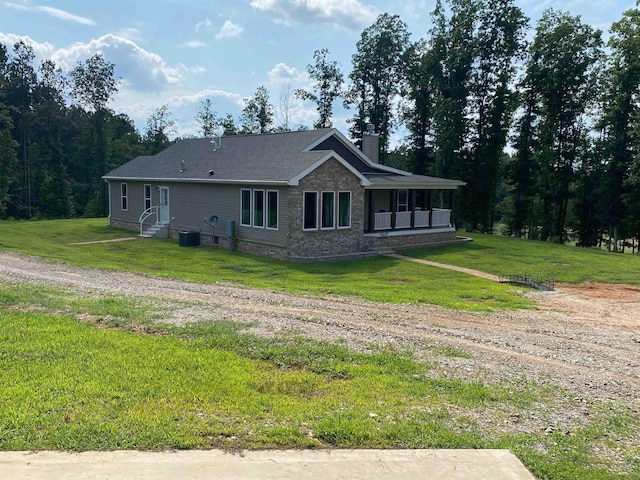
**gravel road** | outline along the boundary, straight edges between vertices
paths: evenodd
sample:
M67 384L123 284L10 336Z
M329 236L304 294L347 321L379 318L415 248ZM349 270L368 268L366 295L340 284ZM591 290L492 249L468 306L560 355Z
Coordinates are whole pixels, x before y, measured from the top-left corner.
M432 365L434 374L494 382L516 388L525 384L562 386L572 401L593 402L606 399L621 402L635 412L640 412L640 288L626 285L602 285L560 286L553 292L538 292L525 294L538 304L534 310L487 313L468 313L427 306L384 304L342 298L301 296L217 284L209 285L161 279L135 274L74 267L29 256L0 252L0 283L28 282L93 295L119 295L148 300L166 312L165 321L180 323L212 319L223 319L241 322L258 322L250 328L258 334L271 335L284 331L296 331L317 339L340 340L359 350L367 350L373 345L392 345L409 348ZM467 356L451 356L451 348L468 352Z

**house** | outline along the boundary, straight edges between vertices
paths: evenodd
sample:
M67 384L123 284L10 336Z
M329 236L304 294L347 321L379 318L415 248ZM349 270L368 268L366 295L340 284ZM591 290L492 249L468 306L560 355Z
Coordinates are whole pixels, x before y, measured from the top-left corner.
M354 257L401 248L456 241L452 216L454 192L463 182L447 179L416 175L377 163L378 134L365 133L362 152L335 128L294 132L182 140L153 156L138 157L103 176L109 186L109 222L111 226L141 231L142 236L157 236L182 239L183 234L198 233L200 242L258 255L301 261Z

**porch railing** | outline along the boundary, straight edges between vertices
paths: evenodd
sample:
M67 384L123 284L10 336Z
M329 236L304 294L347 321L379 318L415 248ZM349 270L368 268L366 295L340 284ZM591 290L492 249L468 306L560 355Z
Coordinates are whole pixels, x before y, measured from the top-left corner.
M143 234L144 226L144 222L150 217L155 215L155 221L157 224L159 217L158 218L159 212L159 207L157 206L152 206L144 211L140 216L139 218L140 234L142 235Z
M451 210L445 209L440 209L434 208L432 212L432 220L431 225L432 227L447 226L451 226Z
M419 228L440 227L451 226L451 210L434 208L432 211L420 211L392 212L379 212L374 214L374 231L398 229ZM395 224L393 224L393 218L395 214Z
M391 229L392 212L379 212L374 214L374 230L386 230Z
M415 211L414 214L414 227L419 228L423 228L428 227L430 226L429 221L429 213L431 213L427 210L425 211Z

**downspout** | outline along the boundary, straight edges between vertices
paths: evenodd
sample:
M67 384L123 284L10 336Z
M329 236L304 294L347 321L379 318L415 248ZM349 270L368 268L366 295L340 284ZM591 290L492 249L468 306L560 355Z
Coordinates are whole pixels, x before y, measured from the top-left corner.
M104 179L105 183L107 183L108 187L108 207L109 211L108 216L108 225L111 226L112 205L111 198L111 194L110 183L108 179Z

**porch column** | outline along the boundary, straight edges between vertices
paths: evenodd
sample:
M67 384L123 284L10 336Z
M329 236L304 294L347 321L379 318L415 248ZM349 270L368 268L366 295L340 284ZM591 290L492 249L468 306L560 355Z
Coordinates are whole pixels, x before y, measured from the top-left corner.
M396 217L398 205L398 202L399 190L397 189L390 191L391 197L391 210L392 214L391 219L391 229L394 230L396 229Z
M455 191L453 190L449 190L449 202L451 211L451 215L450 222L451 226L455 228L454 217L454 210L455 194L454 196Z
M368 225L367 232L371 232L374 231L375 223L375 211L373 203L373 190L368 190L366 191L368 200L369 207L368 216L369 220Z
M414 214L415 209L416 201L415 203L416 194L416 190L408 190L408 211L411 212L410 224L410 228L413 229L415 228L415 212Z

